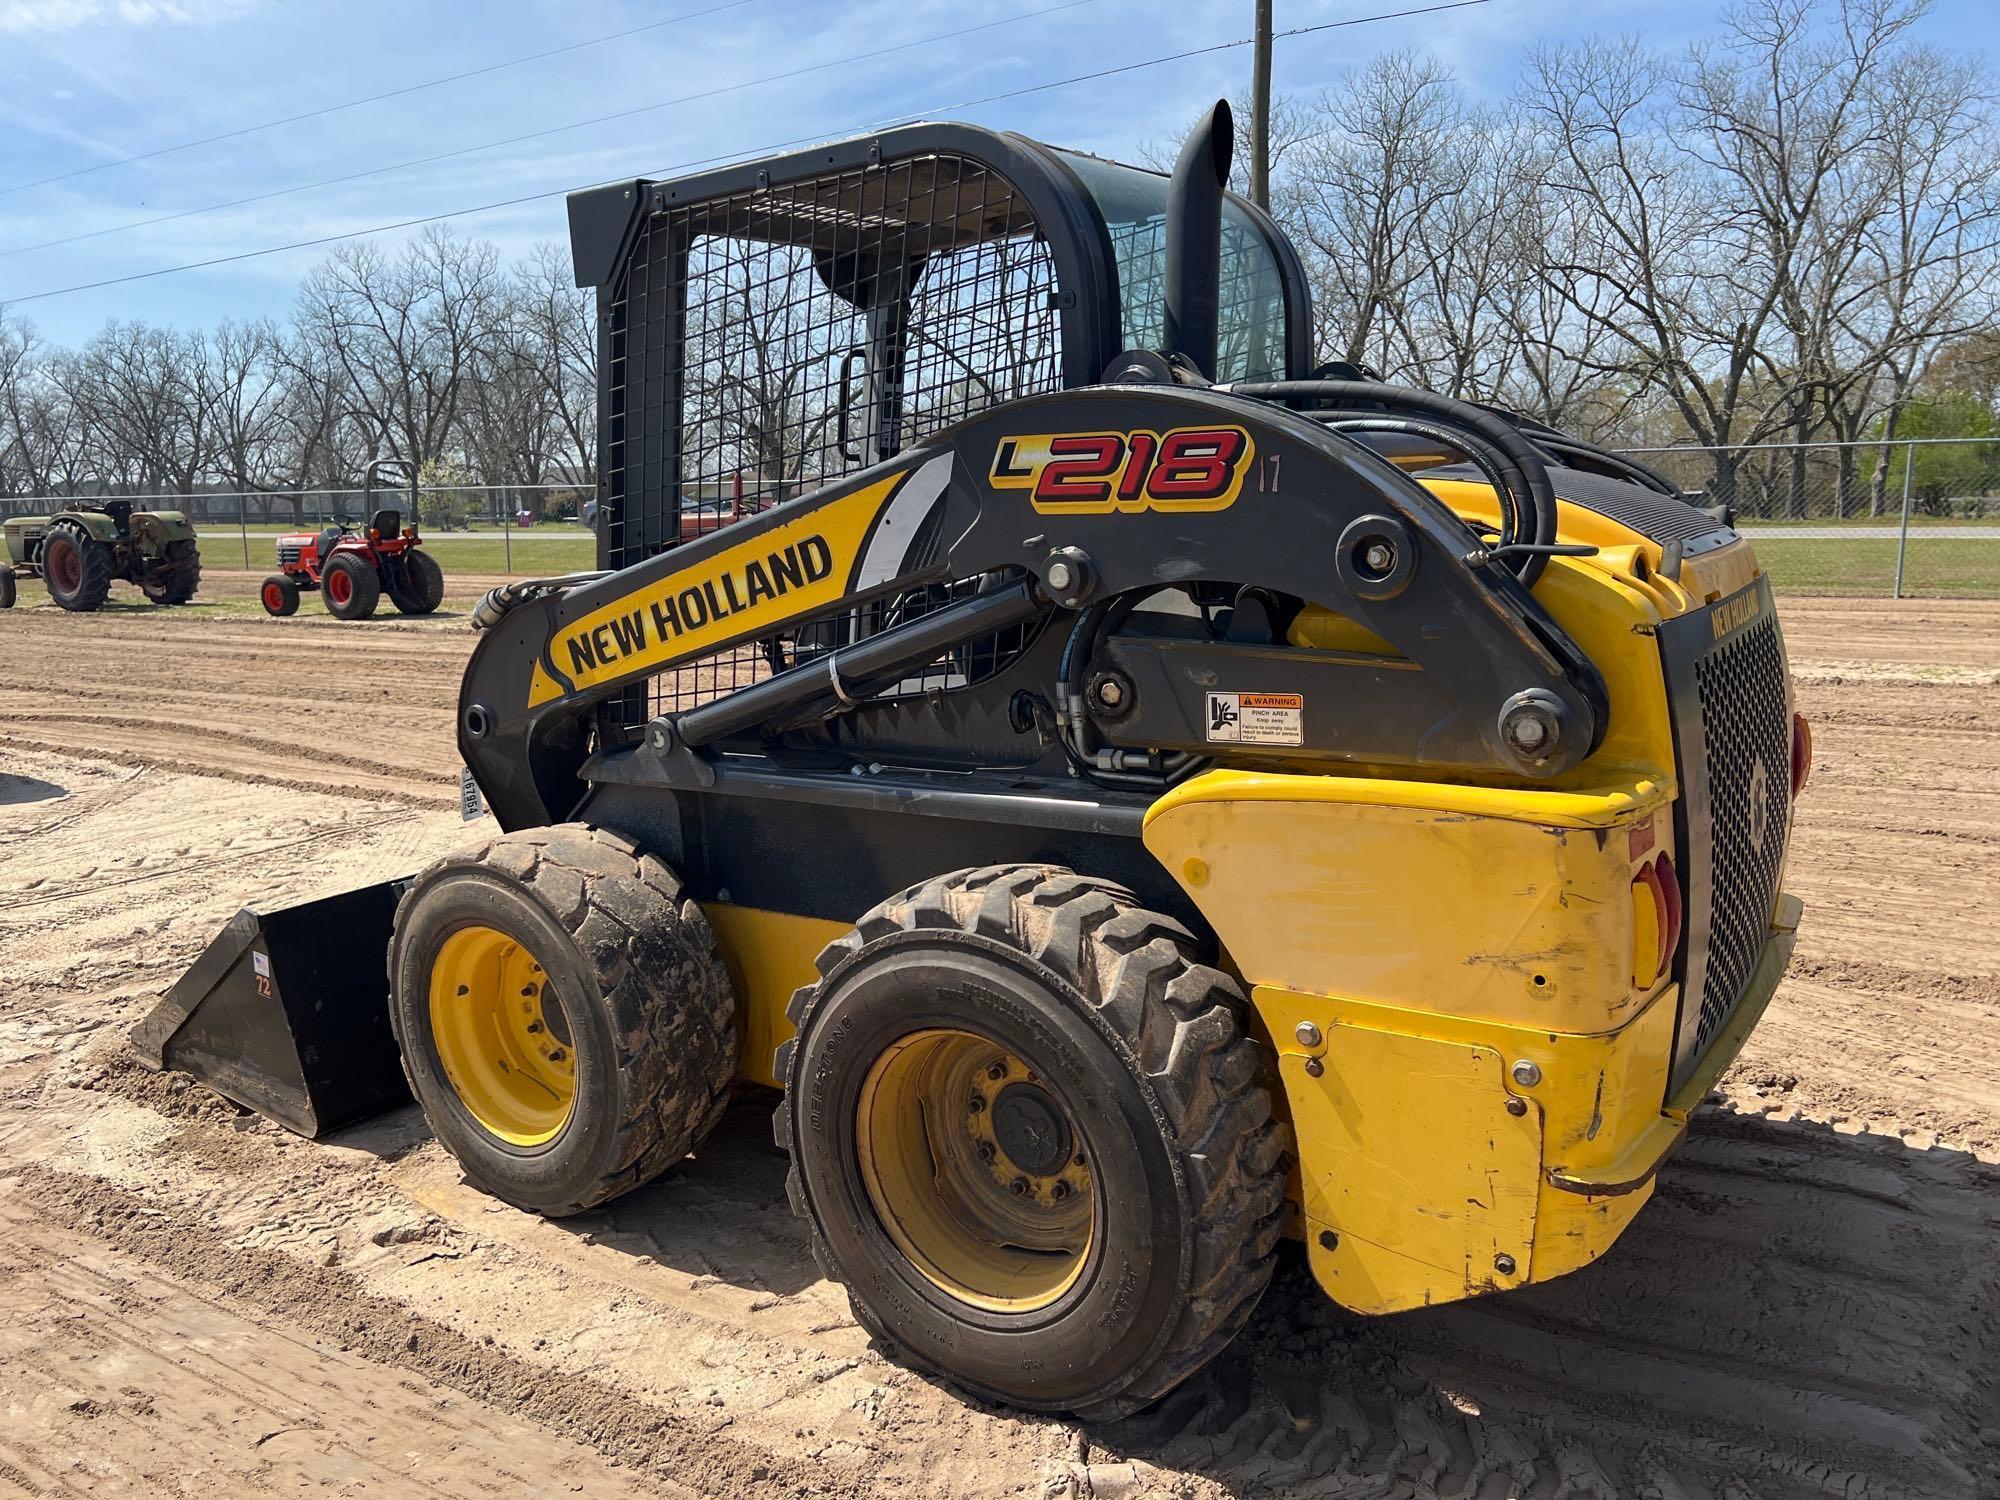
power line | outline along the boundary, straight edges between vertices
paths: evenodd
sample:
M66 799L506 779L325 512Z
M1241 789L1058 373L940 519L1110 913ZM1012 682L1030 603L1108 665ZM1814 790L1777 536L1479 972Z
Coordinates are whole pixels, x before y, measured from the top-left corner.
M706 100L868 60L891 53L910 50L1092 4L1099 0L1065 0L1058 4L814 64L637 107L447 151L196 208L192 208L27 245L0 250L1 259L163 223L273 200L280 197L341 185L622 120L684 104Z
M568 195L573 189L557 188L436 214L424 215L363 228L43 291L0 301L2 307L305 249L491 212ZM927 109L849 127L831 135L863 133L891 124L996 103L1131 73L1252 45L1255 38L1242 38ZM1275 33L1274 40L1285 40L1309 34L1484 5L1491 0L1447 0L1436 4L1294 28ZM788 148L829 139L831 133L823 132L749 149L681 162L641 175L663 177L697 168L760 158Z
M205 137L147 151L0 188L0 196L79 177L337 113L582 50L757 3L762 0L729 0L722 4L578 42L291 115L264 121Z

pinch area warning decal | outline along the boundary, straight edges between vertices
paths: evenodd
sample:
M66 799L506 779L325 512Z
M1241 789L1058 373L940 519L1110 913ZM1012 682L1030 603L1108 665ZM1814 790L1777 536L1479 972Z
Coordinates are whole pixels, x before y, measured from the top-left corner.
M1209 742L1296 746L1303 745L1303 695L1294 694L1258 693L1208 693L1207 698L1207 738Z

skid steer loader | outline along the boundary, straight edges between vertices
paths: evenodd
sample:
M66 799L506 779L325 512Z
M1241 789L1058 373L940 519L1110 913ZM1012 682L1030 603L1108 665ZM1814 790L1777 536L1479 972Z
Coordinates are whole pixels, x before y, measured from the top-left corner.
M141 1029L140 1048L312 1134L384 1105L406 1085L469 1179L511 1203L558 1216L602 1204L696 1150L739 1083L781 1089L774 1124L812 1251L887 1350L989 1399L1101 1417L1143 1406L1214 1356L1251 1315L1286 1235L1342 1306L1380 1314L1548 1281L1601 1256L1634 1218L1690 1117L1772 997L1800 910L1780 887L1791 813L1808 762L1768 583L1743 537L1645 470L1524 418L1312 364L1307 282L1274 223L1224 190L1232 128L1222 105L1198 126L1170 177L967 126L923 125L692 178L594 189L569 201L577 280L599 298L602 506L599 572L505 585L485 598L457 709L459 750L505 833L399 881L306 910L242 913ZM769 508L683 542L681 496L754 473Z

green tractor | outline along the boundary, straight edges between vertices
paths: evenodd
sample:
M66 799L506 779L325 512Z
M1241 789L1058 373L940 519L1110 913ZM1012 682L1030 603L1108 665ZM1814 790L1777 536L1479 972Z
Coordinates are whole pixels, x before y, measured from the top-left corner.
M136 583L153 604L187 604L198 588L202 569L194 528L182 511L138 511L129 500L108 500L87 508L74 508L45 517L16 517L5 520L6 567L0 569L0 610L15 604L18 576L42 577L54 602L68 611L93 611L103 603L115 578Z

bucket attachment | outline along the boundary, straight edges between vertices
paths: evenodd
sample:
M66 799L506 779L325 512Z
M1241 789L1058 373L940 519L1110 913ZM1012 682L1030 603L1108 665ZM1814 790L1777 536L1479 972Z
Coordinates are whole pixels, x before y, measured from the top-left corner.
M389 1019L386 956L402 881L384 882L270 911L242 908L132 1034L133 1045L148 1067L186 1072L229 1098L310 1138L410 1100Z

